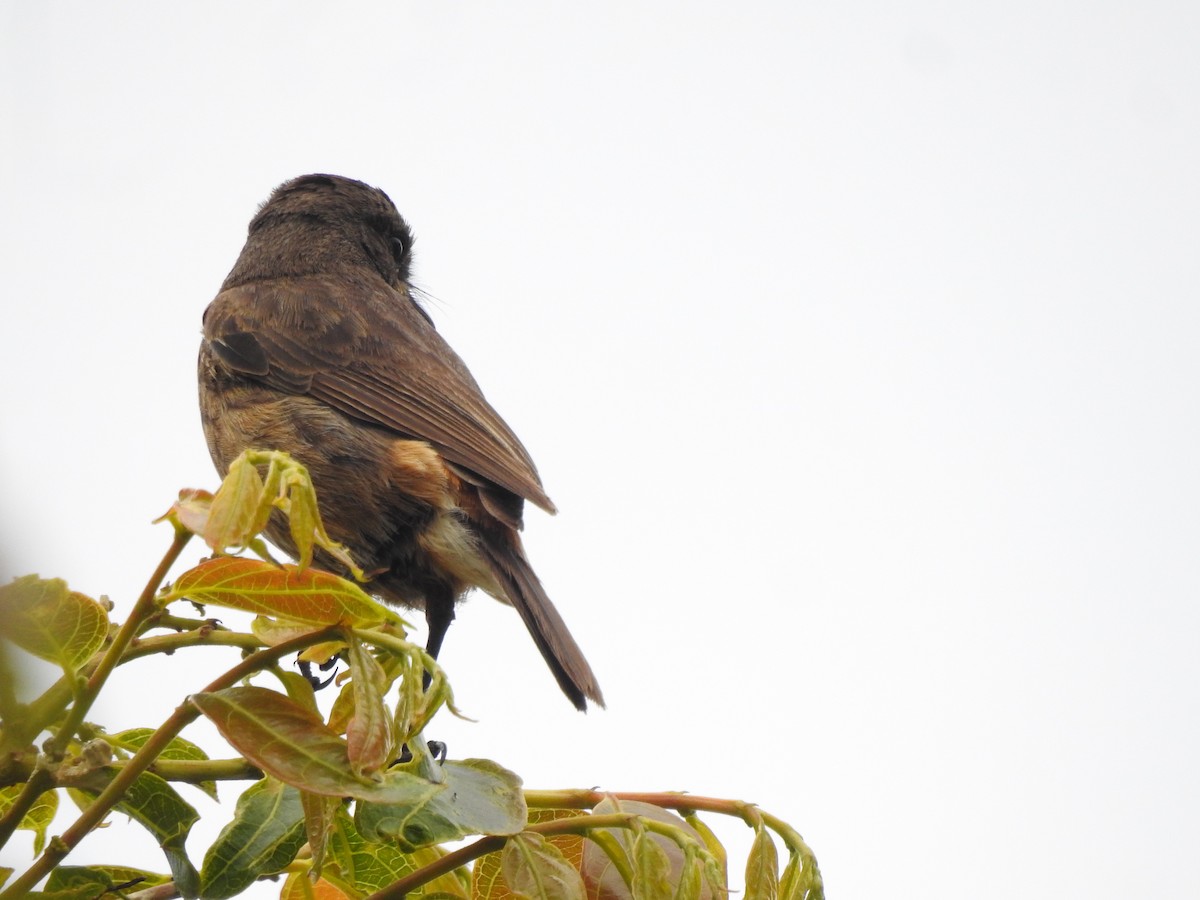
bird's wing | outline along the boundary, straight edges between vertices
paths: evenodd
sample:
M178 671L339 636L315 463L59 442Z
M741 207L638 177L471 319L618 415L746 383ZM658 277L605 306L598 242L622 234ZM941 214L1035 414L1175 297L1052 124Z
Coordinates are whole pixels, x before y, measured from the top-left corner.
M486 490L484 480L553 512L528 452L485 398L468 370L411 298L364 274L360 279L346 276L310 276L249 283L222 291L204 314L204 337L222 363L235 372L287 393L307 394L356 419L394 431L396 435L428 441L465 479ZM512 518L514 504L497 495L486 505L504 519ZM519 523L519 500L514 515Z

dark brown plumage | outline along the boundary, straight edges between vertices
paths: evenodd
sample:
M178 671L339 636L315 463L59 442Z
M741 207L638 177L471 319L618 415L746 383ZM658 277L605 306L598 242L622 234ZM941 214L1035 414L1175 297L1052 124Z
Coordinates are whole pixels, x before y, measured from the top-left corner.
M436 655L459 599L474 586L515 607L564 692L578 708L604 703L592 670L527 562L518 533L525 499L554 512L527 451L484 397L467 369L413 299L408 283L413 235L386 194L361 182L330 175L307 175L281 185L251 221L247 243L206 314L199 363L200 407L210 451L220 473L246 448L285 450L310 469L330 537L346 545L362 568L374 576L368 589L392 603L426 611L430 651ZM284 551L295 553L285 525L272 521L267 533ZM338 570L332 558L319 554L321 565Z

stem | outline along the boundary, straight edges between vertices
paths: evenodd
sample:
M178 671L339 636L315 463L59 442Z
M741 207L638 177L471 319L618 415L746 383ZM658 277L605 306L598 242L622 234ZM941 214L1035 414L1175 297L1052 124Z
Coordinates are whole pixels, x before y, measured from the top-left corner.
M210 631L200 629L193 631L187 631L136 639L119 662L122 664L145 656L160 653L170 654L181 648L205 646L224 646L235 647L250 651L261 650L264 646L264 642L251 634L226 630Z
M265 776L262 770L250 764L242 758L222 760L158 760L149 767L148 771L167 781L191 784L198 784L209 781L260 780ZM128 762L117 762L116 766L128 765Z
M635 792L605 793L588 790L560 790L556 791L525 791L527 805L534 808L563 808L590 809L607 797L623 800L643 802L666 809L671 809L683 815L698 811L710 812L740 818L747 826L754 828L760 823L767 825L779 835L789 849L799 851L809 859L814 858L811 850L798 832L781 819L760 809L754 804L742 801L700 796L674 792Z
M143 630L158 628L174 631L192 631L206 628L224 631L228 629L213 618L203 619L198 619L171 614L165 607L147 619L143 624Z
M399 900L409 892L486 854L502 849L509 836L487 836L467 846L447 854L436 861L404 877L385 888L369 896L366 900ZM529 825L525 830L547 836L566 834L586 835L590 830L598 828L629 828L638 817L632 814L617 813L602 815L585 815Z
M104 817L119 801L136 778L148 769L173 738L187 725L200 715L200 711L186 699L121 769L95 800L61 836L53 839L38 860L24 873L0 893L0 900L8 900L22 896L53 870ZM319 631L297 637L271 648L253 653L205 687L203 692L216 692L235 685L244 678L273 664L283 657L313 644L334 639L340 632L338 627L332 626Z

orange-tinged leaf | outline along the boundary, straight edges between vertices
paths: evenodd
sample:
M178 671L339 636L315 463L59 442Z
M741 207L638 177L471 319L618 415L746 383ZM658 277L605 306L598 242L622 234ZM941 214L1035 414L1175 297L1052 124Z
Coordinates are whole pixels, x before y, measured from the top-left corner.
M203 535L208 521L213 495L210 491L199 489L182 489L177 500L166 513L154 520L155 523L168 520L177 527L198 535Z
M280 894L280 900L353 900L352 895L347 894L322 877L313 884L307 872L293 872L288 875Z
M190 699L216 726L226 740L252 763L283 782L308 791L329 796L345 796L345 782L352 779L345 742L325 725L318 713L304 707L282 694L260 687L244 686L216 692L195 694Z
M42 579L30 574L0 588L0 635L33 655L58 664L69 672L74 672L100 649L108 632L109 623L107 613L99 603L80 593L70 591L61 579Z
M332 797L351 797L383 803L418 804L439 791L440 787L403 771L392 771L377 779L360 778L351 771L346 743L324 723L318 714L277 692L253 686L245 686L194 695L189 699L214 723L225 739L249 761L280 781L306 791Z
M277 566L261 560L230 557L220 557L204 561L178 578L170 591L160 599L164 603L185 597L199 603L216 605L318 626L337 624L362 627L389 621L399 621L397 616L352 583L332 574L311 568L302 571L292 565Z

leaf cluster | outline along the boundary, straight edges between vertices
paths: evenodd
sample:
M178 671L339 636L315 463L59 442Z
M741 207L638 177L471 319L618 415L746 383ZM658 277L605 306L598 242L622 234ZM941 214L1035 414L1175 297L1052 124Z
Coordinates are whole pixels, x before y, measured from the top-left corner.
M734 815L756 831L746 870L747 897L822 897L820 874L808 847L790 827L745 803L673 794L645 795L524 791L517 775L489 759L439 760L428 751L423 731L439 709L455 710L445 673L423 649L407 639L406 623L355 583L309 566L315 547L333 555L361 577L346 552L324 533L308 472L284 454L251 452L236 461L217 493L186 490L163 518L174 526L172 543L124 622L113 622L111 605L70 590L62 580L24 576L0 590L0 849L21 829L34 833L34 860L23 873L0 869L0 900L27 895L70 899L104 897L234 897L259 879L282 876L282 898L359 898L364 897L711 898L726 894L726 853L696 812ZM239 648L241 660L188 696L162 724L111 733L87 716L115 668L157 655L213 645ZM69 866L64 861L75 847L112 814L124 815L150 832L164 852L163 872L123 865ZM188 783L216 799L218 782L248 781L223 829L196 866L185 845L199 814L177 787ZM60 680L36 697L20 697L10 667L13 646L62 668ZM280 664L294 653L312 663L345 660L328 712L322 712L310 681ZM279 566L267 554L259 533L276 509L288 517L300 564ZM236 755L214 760L180 733L201 715L212 722ZM167 584L169 570L195 534L215 553ZM254 614L249 630L234 631L205 613L211 605ZM48 832L65 798L79 809L73 824L54 838ZM789 852L781 875L773 831ZM262 558L227 555L246 548ZM452 851L445 844L475 838Z

